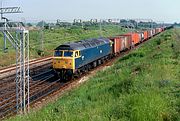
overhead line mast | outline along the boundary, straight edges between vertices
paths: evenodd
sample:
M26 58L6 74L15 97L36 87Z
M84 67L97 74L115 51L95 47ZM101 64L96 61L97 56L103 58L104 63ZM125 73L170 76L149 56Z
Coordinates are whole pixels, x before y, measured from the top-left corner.
M4 51L6 52L7 49L6 44L6 40L8 40L16 50L16 76L15 80L16 84L16 106L17 112L19 112L22 114L27 112L28 110L29 112L29 77L30 79L29 70L29 31L27 30L22 26L21 27L21 22L16 22L15 24L17 25L14 27L10 27L9 24L10 24L9 19L3 16L5 14L11 14L18 13L22 13L20 7L6 7L4 8L0 8L1 20L4 20L3 25L0 30L3 33L4 37ZM15 31L16 35L15 37L10 33L13 31Z

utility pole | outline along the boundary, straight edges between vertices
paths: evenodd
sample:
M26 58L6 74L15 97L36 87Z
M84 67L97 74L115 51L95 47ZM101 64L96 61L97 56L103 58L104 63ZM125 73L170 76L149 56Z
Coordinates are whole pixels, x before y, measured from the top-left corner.
M151 24L151 28L154 28L153 24L154 24L152 19L151 21L150 19Z
M100 37L102 37L102 19L100 19L99 27L100 33Z
M115 25L116 25L118 30L118 34L120 34L120 27L121 29L120 24L120 19L115 19Z
M81 28L83 29L84 28L84 24L82 20L81 19L79 20L81 24Z
M43 20L42 22L42 26L40 34L41 44L41 51L43 51L44 47L44 24L45 24Z

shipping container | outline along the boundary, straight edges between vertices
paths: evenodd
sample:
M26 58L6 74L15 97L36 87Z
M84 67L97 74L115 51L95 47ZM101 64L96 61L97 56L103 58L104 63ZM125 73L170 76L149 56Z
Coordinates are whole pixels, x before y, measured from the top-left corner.
M148 30L148 38L152 37L152 30Z
M144 40L147 40L148 38L148 31L144 31Z
M156 34L160 33L161 31L162 33L162 28L156 28Z
M140 41L141 43L144 39L144 32L139 32Z
M159 32L159 28L156 28L155 31L156 34L160 33Z
M132 42L130 38L130 36L124 36L125 42L125 49L130 49L131 48Z
M162 31L165 31L165 27L162 27Z
M154 36L153 35L153 30L150 30L150 37Z
M115 37L111 37L113 38L108 38L113 42L112 49L113 53L117 54L118 53L120 52L120 39Z
M156 29L153 29L152 33L153 35L153 37L156 33Z
M126 50L125 49L125 38L120 36L121 37L119 37L121 42L120 51Z
M131 34L125 34L123 35L119 35L119 36L123 41L124 39L124 50L129 49L133 46L135 46L131 44L134 44L132 42L132 38Z
M140 41L140 37L138 33L131 33L132 35L132 41L134 44L135 45L139 43Z

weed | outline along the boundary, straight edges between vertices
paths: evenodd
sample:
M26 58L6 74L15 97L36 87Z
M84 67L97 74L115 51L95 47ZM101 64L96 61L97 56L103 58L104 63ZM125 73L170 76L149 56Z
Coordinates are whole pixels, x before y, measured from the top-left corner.
M136 58L140 58L144 57L144 53L142 52L135 52L131 53L124 57L119 60L122 61L135 57Z
M120 94L124 93L128 93L129 94L131 89L133 85L133 83L131 79L126 79L119 82L120 83L115 84L111 87L108 89L108 92L113 94L115 98L116 97L119 97L120 95Z

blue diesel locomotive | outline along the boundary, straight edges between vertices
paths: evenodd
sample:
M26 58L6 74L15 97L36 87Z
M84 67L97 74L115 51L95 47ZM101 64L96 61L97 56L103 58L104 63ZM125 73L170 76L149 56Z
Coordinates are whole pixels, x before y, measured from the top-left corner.
M106 38L99 38L97 39L93 39L83 40L75 42L65 44L61 45L54 50L53 65L53 67L56 71L61 79L62 80L68 80L72 78L72 76L75 76L81 74L81 73L86 71L99 65L109 58L111 56L112 52L112 41Z

